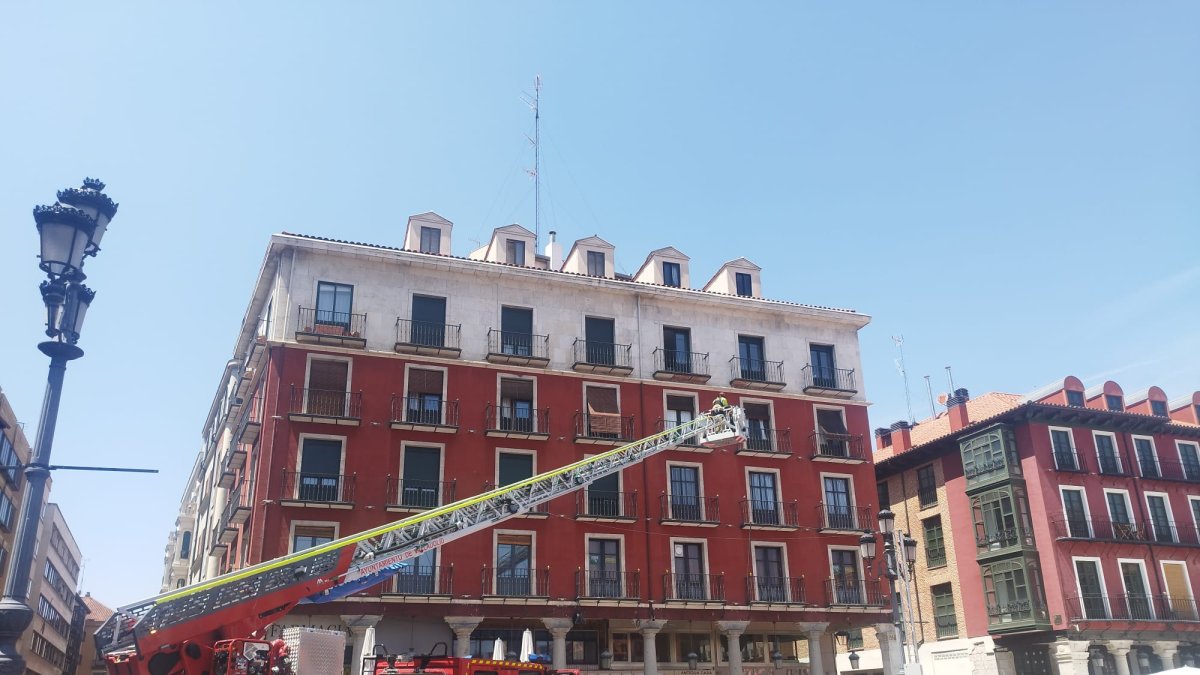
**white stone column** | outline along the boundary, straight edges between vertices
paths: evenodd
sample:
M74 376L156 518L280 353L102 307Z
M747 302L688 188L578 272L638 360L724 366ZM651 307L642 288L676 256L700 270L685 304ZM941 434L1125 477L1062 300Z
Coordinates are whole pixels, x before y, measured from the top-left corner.
M806 634L808 638L809 662L810 675L827 675L823 662L823 652L822 637L828 627L828 622L801 622L796 624L798 629Z
M349 630L352 643L351 670L352 675L361 675L363 668L363 659L367 649L373 649L373 645L366 645L366 639L368 630L374 627L383 617L379 615L342 615L342 620Z
M565 638L572 626L572 620L565 618L543 618L542 622L551 634L552 640L552 664L555 669L566 669L567 665Z
M727 638L728 648L728 675L743 675L743 666L740 639L748 625L749 621L719 621L715 623Z
M1018 675L1015 664L1015 659L1014 655L1010 649L1005 647L997 646L993 649L993 653L996 663L996 671L997 675Z
M1163 662L1163 669L1168 670L1177 667L1176 661L1176 657L1178 653L1179 643L1176 641L1156 641L1152 643L1155 652Z
M1132 646L1132 640L1109 640L1104 644L1108 651L1113 657L1116 663L1117 675L1131 675L1129 660L1129 656Z
M470 656L470 637L475 628L482 622L482 617L447 616L444 619L455 635L455 656L465 658Z
M657 634L666 624L667 620L639 620L635 623L643 638L643 651L644 675L658 675L656 645L655 639Z
M887 623L875 624L876 634L880 649L884 675L901 675L903 668L903 662L901 650L902 646L899 642L898 632L893 624Z
M1088 649L1090 642L1086 641L1059 639L1053 645L1053 660L1057 668L1058 675L1088 675L1088 660L1090 655Z

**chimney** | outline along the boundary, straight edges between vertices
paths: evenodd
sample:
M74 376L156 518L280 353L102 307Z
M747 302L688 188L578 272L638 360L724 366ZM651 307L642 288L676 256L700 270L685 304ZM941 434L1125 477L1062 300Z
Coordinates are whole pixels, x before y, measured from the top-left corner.
M894 453L897 454L907 451L912 448L911 435L911 426L908 421L901 420L891 424L891 443Z
M951 427L951 431L959 431L970 423L967 408L967 403L969 400L969 394L967 389L963 388L959 388L954 390L952 395L948 398L946 403Z
M562 248L556 239L556 231L549 231L549 241L546 246L545 254L549 259L549 268L552 270L560 270L562 265Z
M882 450L892 445L891 429L886 427L875 428L874 433L876 437L876 446L877 450Z

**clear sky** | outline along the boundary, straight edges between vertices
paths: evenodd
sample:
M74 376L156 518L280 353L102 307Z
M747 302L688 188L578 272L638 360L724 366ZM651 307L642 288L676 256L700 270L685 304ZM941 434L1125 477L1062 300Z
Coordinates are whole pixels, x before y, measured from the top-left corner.
M1091 384L1111 375L1129 392L1158 383L1172 398L1200 388L1200 233L1200 5L1192 2L1121 3L1090 0L1076 3L837 3L235 2L6 3L0 10L0 284L5 300L0 335L0 382L33 435L48 361L35 350L43 322L31 208L88 175L102 178L121 207L98 258L88 262L89 282L98 292L81 341L88 355L69 367L54 461L159 468L159 476L59 473L52 489L87 557L83 587L112 606L157 593L165 544L219 374L228 359L269 234L283 230L398 245L408 215L432 210L455 222L455 253L464 254L495 227L513 222L532 226L531 113L519 96L543 76L544 230L557 229L565 241L597 233L616 245L618 270L632 273L650 249L672 244L691 256L694 278L704 279L725 260L744 255L761 265L768 297L857 309L875 318L860 336L873 427L907 415L891 335L903 334L917 417L929 414L921 375L934 374L935 393L945 390L944 365L970 390L1025 392L1070 373ZM805 355L783 355L795 374Z

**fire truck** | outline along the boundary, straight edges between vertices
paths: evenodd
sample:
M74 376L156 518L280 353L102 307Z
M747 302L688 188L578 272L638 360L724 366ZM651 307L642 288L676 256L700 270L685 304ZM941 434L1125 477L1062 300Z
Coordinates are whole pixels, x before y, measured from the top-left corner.
M309 549L287 555L119 608L95 633L97 652L104 655L109 675L324 675L293 671L288 646L281 640L265 641L265 629L298 605L330 602L371 587L394 575L411 559L432 548L498 524L541 503L582 489L593 481L636 464L663 451L694 439L706 447L722 447L744 443L746 418L741 407L723 406L682 424L616 449L468 498ZM452 657L444 653L402 659L394 655L374 656L374 675L398 675L406 673L440 673L444 675L545 675L549 670L545 664Z

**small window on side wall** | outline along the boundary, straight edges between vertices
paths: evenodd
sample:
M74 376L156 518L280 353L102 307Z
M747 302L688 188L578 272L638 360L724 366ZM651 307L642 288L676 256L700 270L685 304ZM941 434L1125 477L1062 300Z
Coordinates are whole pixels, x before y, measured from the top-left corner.
M1082 391L1068 390L1066 391L1067 405L1074 407L1085 407L1085 402L1084 394Z
M605 254L600 251L587 251L587 274L590 276L596 276L601 277L605 276Z
M1120 412L1124 411L1124 404L1121 396L1117 395L1105 394L1105 401L1107 410L1112 411Z
M679 263L669 262L663 262L663 284L667 286L681 287L681 275Z
M439 228L421 226L420 251L424 253L440 254L440 243L441 237Z

